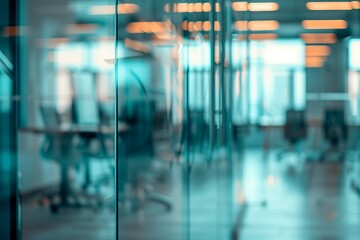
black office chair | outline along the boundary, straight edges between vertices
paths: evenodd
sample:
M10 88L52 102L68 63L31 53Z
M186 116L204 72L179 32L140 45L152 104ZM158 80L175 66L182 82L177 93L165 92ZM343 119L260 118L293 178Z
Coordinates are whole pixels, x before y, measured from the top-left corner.
M306 138L307 134L307 127L305 115L305 111L301 110L295 110L291 109L286 111L286 120L283 130L284 138L286 139L288 143L288 147L280 151L278 155L278 159L281 159L285 153L295 153L297 154L299 158L304 150L300 148L300 142Z
M341 145L346 143L348 133L348 129L347 125L345 121L345 115L343 109L326 109L325 112L323 124L323 131L325 139L330 143L329 148L324 151L320 154L320 161L327 160L331 158L335 158L341 161L345 159L345 151Z
M70 169L78 165L81 160L81 156L80 149L77 148L76 137L74 134L65 134L60 132L61 130L60 126L61 124L60 116L54 106L41 106L40 111L42 118L47 129L55 131L46 134L40 151L43 158L56 161L59 164L61 173L60 178L60 184L56 190L44 195L44 196L40 201L40 205L49 202L50 209L53 213L57 213L60 208L79 208L88 206L80 202L79 197L72 189L68 174Z
M120 133L119 146L120 151L118 175L119 173L119 185L120 201L124 203L129 199L133 209L139 209L148 201L155 202L164 205L168 211L172 209L172 202L168 197L154 192L150 183L152 165L155 159L154 142L153 136L154 122L155 102L147 99L142 100L132 101L131 105L125 106L123 110L120 113L120 121L126 122L129 127L127 131Z
M207 133L208 125L205 120L205 114L203 110L191 110L188 117L186 121L183 121L181 127L180 140L178 148L176 150L176 155L178 159L185 149L185 143L188 139L188 145L189 149L185 150L194 154L198 151L202 150L204 142Z

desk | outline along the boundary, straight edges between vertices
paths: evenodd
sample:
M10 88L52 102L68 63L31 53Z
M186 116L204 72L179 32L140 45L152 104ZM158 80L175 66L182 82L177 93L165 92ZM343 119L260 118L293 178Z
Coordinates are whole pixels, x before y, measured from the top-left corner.
M60 135L67 135L88 134L96 134L109 135L113 134L115 130L114 127L106 126L86 126L72 125L66 124L68 125L62 125L56 128L38 127L23 127L19 128L19 132L30 133L39 134ZM129 128L128 124L121 122L118 127L118 131L119 133L126 132Z
M99 136L100 138L103 136L109 136L111 137L114 133L114 127L106 126L85 126L71 125L62 125L58 127L49 128L45 127L25 127L19 128L19 132L35 134L40 134L58 136L71 136L84 135ZM52 205L51 208L53 212L57 212L58 207L81 207L80 203L71 204L69 201L69 196L74 196L74 195L71 189L68 177L69 165L61 161L61 159L53 159L58 161L61 171L59 191L60 205ZM118 126L118 130L119 134L123 133L129 130L129 127L126 123L120 122ZM69 147L73 147L70 146L71 142L69 142Z

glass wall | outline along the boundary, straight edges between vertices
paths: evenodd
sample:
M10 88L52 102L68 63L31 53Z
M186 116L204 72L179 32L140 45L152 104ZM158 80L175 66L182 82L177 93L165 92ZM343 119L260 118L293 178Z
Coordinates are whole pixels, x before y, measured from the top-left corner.
M360 40L355 38L349 41L349 45L348 49L349 57L348 61L349 65L348 78L348 85L349 107L349 121L354 124L359 124L359 100L359 94L360 72L360 60L359 56L360 48Z
M16 239L18 236L18 210L17 203L18 199L17 192L16 152L17 110L17 103L16 99L17 91L17 80L14 67L16 63L17 50L16 45L16 13L15 2L6 0L0 2L0 79L0 190L0 236L4 239Z
M236 152L243 122L234 123L246 110L248 96L243 86L249 86L247 59L236 56L246 56L247 44L243 44L246 33L237 31L230 16L235 15L238 21L246 18L242 11L235 10L231 1L192 2L145 1L117 2L110 0L85 2L80 0L44 1L23 1L21 24L26 27L21 36L21 98L19 116L18 151L19 183L22 214L21 219L22 239L228 239L237 232L238 217L244 203L240 187L242 158ZM236 107L241 104L241 111Z
M234 205L235 191L234 162L231 154L233 145L232 119L231 115L233 79L231 49L234 34L232 20L229 16L233 13L230 1L213 1L209 2L193 1L134 1L136 11L130 16L118 15L118 50L115 62L117 71L118 127L118 159L118 234L120 239L230 239L238 212ZM129 50L128 56L120 54Z
M115 239L115 190L114 125L114 72L115 40L114 4L112 0L98 1L79 1L75 0L43 1L22 1L22 24L28 31L22 36L21 61L21 82L20 125L18 139L18 164L20 176L19 183L21 197L22 221L22 239Z

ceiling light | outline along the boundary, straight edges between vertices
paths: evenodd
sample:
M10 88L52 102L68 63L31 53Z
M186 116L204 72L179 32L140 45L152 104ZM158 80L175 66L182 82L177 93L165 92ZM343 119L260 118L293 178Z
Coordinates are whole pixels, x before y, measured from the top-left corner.
M303 27L306 29L345 29L347 28L347 24L345 20L304 20L302 23Z
M320 57L320 56L322 57L330 55L331 50L330 49L328 46L322 45L317 45L313 46L306 46L306 56L309 57L313 57L315 56Z
M89 14L92 15L110 15L115 14L115 6L113 5L100 5L98 6L91 6L89 10ZM132 14L138 12L139 8L139 6L135 4L125 3L123 4L118 4L118 14Z
M95 24L70 24L66 26L65 33L70 34L86 34L95 32L98 26Z
M352 10L352 7L350 2L308 2L306 5L309 10Z
M301 38L303 39L305 43L310 44L322 43L325 44L331 44L336 43L337 39L336 40L336 35L332 33L322 33L318 34L309 33L305 34L301 34Z
M272 20L269 20L265 21L250 21L248 25L249 29L253 31L257 31L272 30L277 30L279 27L279 23L276 21Z
M251 11L277 11L279 8L279 4L274 2L267 2L263 3L249 3L248 8Z
M248 9L248 3L246 2L233 2L232 5L233 10L236 11L247 11Z
M239 31L246 31L248 29L247 24L249 22L245 21L236 21L235 24L235 29Z
M352 1L350 2L353 9L360 9L360 1Z
M306 57L306 67L312 67L310 68L317 67L322 67L324 62L324 58L320 57Z
M277 34L270 33L268 34L250 34L249 37L250 40L269 40L276 39L278 37Z
M162 22L133 22L128 24L126 30L130 33L159 33L165 31L166 27L166 25Z

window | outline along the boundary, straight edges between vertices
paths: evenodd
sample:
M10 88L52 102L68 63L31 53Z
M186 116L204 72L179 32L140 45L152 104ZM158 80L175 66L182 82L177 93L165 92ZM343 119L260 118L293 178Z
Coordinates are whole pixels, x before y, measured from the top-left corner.
M359 113L360 109L359 105L360 101L359 91L360 77L360 54L359 56L360 48L360 39L351 39L349 42L349 61L348 84L349 106L349 122L355 124L360 124L360 117Z
M241 113L243 116L249 114L245 118L253 124L283 124L285 120L285 113L287 109L304 109L306 103L305 90L306 92L305 65L305 47L303 42L299 40L269 40L265 41L251 41L249 45L250 57L249 74L248 83L243 78L241 81L243 88L249 88L242 93L248 92L248 98L240 95L235 100L235 107L237 103L245 107L245 106L247 101L250 109L244 111L235 111L234 115ZM247 62L243 59L245 54L241 53L245 43L239 43L238 46L234 46L234 64L239 66L239 73L234 75L240 78L242 70L241 63ZM235 92L238 87L237 79L235 79ZM246 103L245 104L238 103L242 101ZM242 118L238 116L238 121Z

